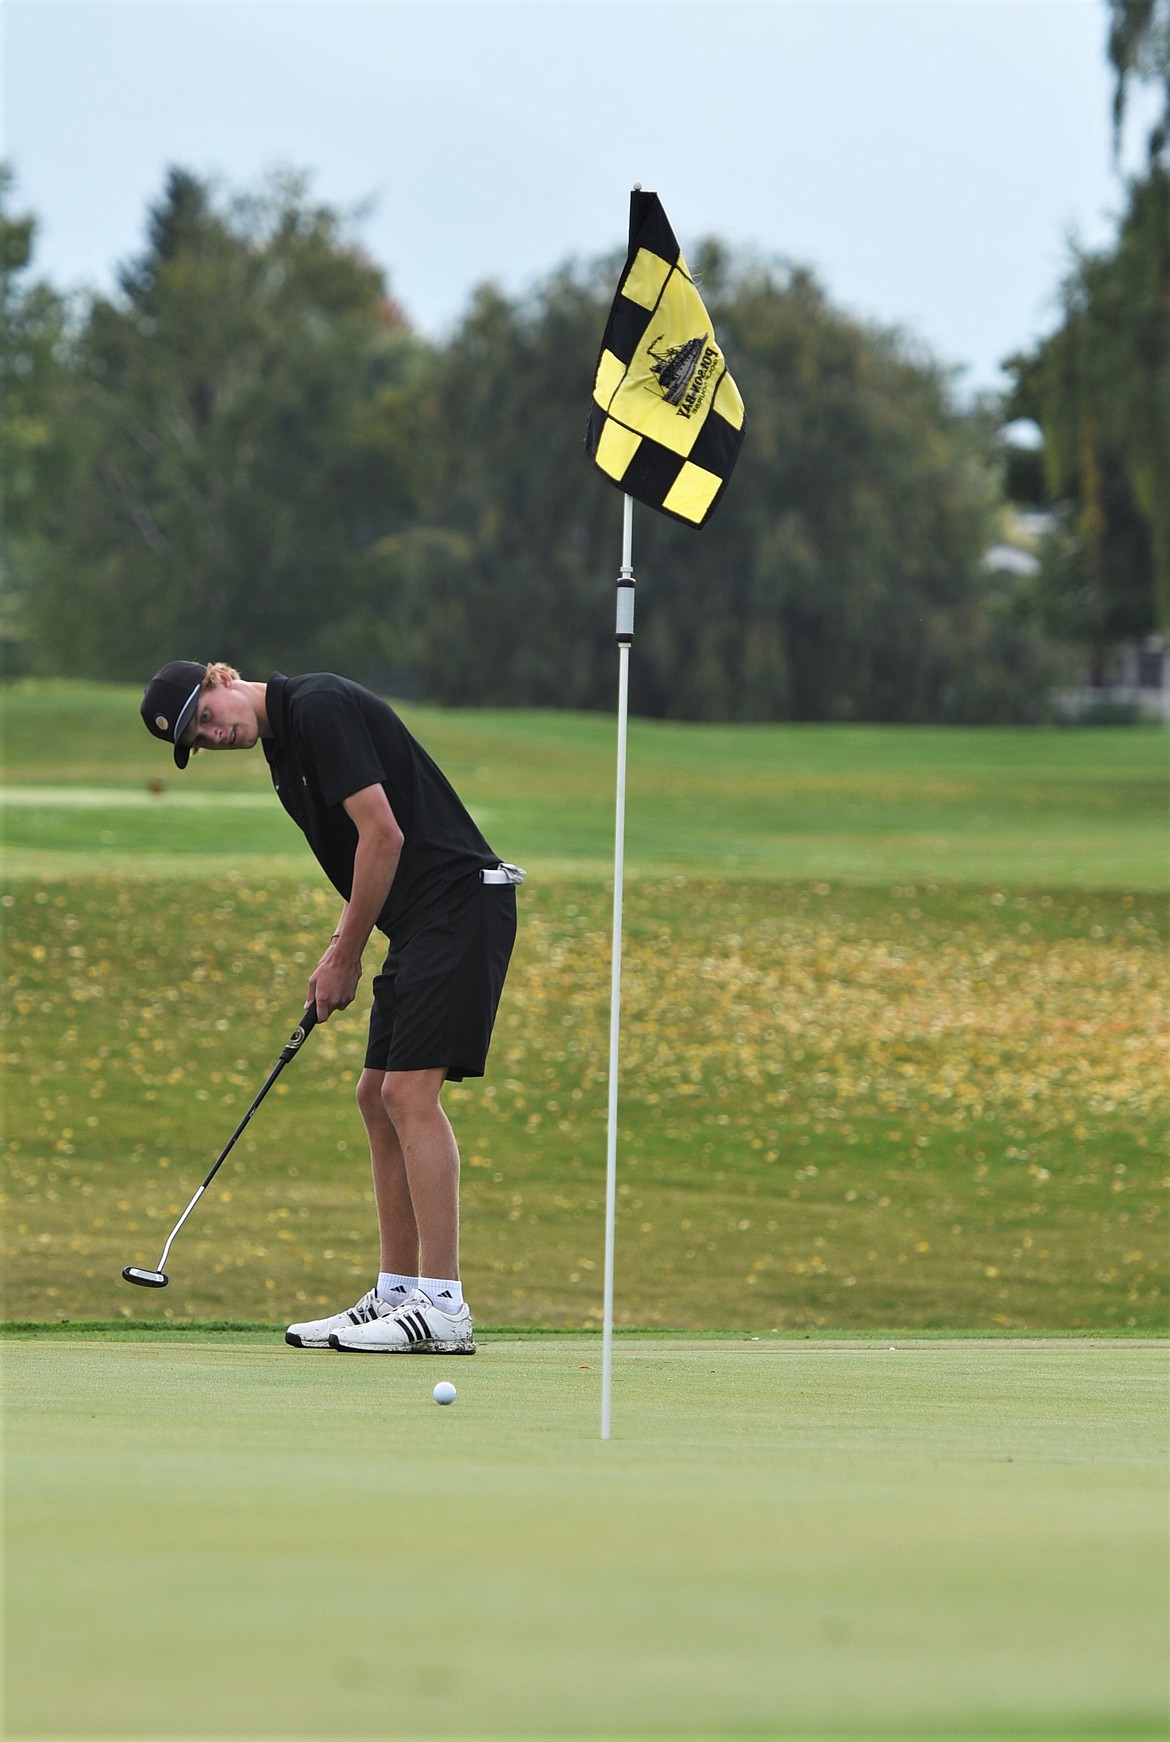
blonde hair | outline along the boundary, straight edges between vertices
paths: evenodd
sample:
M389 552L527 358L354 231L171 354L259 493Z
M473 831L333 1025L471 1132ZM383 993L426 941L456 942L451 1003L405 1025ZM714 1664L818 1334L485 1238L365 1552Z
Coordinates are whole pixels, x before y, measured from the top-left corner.
M227 678L239 681L240 673L233 667L223 662L212 662L207 666L204 677L201 683L201 689L206 690L221 686Z
M233 667L223 662L210 662L206 668L200 687L201 692L223 686L225 679L240 680L240 673ZM192 757L199 754L198 747L192 746L188 754Z

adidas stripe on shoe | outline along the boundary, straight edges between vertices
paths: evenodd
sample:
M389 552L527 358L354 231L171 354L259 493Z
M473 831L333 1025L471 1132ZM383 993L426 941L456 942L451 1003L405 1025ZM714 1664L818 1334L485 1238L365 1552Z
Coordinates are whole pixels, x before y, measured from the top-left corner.
M373 1321L391 1315L396 1309L395 1304L383 1301L378 1296L375 1289L371 1289L351 1308L323 1319L289 1325L285 1334L286 1343L295 1347L324 1349L330 1346L330 1335L335 1331Z
M420 1290L415 1290L404 1304L369 1321L338 1326L328 1334L329 1347L346 1352L475 1354L471 1313L464 1302L457 1313L448 1313L439 1308Z

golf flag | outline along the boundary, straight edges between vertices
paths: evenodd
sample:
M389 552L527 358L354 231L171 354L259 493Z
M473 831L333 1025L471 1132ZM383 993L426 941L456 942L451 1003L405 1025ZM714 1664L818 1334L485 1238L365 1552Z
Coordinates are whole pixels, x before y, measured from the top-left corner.
M631 195L629 252L601 344L585 445L602 472L623 492L689 526L701 528L714 509L738 459L744 432L744 405L716 341L710 321L657 194L635 189Z

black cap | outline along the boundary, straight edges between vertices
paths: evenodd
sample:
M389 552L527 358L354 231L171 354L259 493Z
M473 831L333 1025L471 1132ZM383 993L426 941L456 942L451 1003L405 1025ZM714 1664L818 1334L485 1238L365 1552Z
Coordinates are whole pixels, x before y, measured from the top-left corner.
M192 717L207 669L206 665L189 661L173 661L163 666L150 681L145 691L140 711L145 724L152 735L172 745L176 767L182 769L187 766L192 751L179 742Z

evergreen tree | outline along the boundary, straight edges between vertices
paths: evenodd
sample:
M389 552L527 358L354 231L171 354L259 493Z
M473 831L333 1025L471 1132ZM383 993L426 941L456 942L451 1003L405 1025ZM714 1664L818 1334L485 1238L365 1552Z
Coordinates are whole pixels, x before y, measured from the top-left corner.
M1115 151L1119 149L1128 100L1134 83L1153 86L1161 105L1146 142L1149 165L1167 167L1167 156L1170 151L1170 0L1108 0L1109 18L1108 56L1114 76L1113 117Z
M67 337L66 307L62 299L45 283L31 279L36 223L30 215L11 212L12 170L0 165L0 395L3 403L0 430L0 670L5 676L25 671L29 662L27 635L28 592L37 560L40 509L61 469L66 430L53 413L63 371Z
M118 296L95 299L78 341L76 369L60 411L78 431L83 452L47 521L52 553L38 578L34 622L42 658L59 670L113 677L139 677L167 657L228 658L259 671L278 663L342 663L367 640L372 550L378 539L416 515L422 456L412 428L413 382L426 356L387 296L382 274L346 241L333 212L310 204L299 180L280 179L259 196L218 205L206 183L175 169L150 216L146 251L122 271Z

